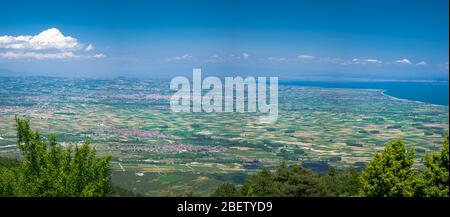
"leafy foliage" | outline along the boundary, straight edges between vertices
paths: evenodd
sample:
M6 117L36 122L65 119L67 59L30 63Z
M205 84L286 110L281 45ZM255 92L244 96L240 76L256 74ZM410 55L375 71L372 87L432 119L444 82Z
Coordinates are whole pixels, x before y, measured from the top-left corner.
M25 120L16 118L17 133L18 139L18 146L20 150L22 159L17 167L10 168L4 167L0 170L0 196L104 196L111 191L111 177L109 163L112 156L96 157L96 149L90 146L88 141L81 145L71 145L64 147L57 143L55 135L49 136L48 140L43 139L39 132L31 130L29 120Z
M422 174L418 177L416 191L416 196L436 196L440 197L445 196L449 197L449 145L449 141L448 135L444 142L442 150L439 152L435 152L431 154L425 156L425 169Z
M412 196L414 192L412 185L416 174L413 168L414 160L414 148L407 151L404 143L399 139L387 143L383 153L377 153L374 158L364 170L361 175L361 190L360 192L362 196L393 196L397 197L402 196Z
M441 151L430 154L425 157L425 168L422 172L414 168L414 149L407 151L404 142L398 139L390 142L386 145L384 152L376 154L373 159L363 171L359 172L354 169L350 169L339 171L331 166L327 174L315 173L308 169L296 164L288 166L284 162L280 164L274 172L265 168L249 176L241 187L228 183L221 185L217 189L211 196L221 197L240 196L258 197L271 196L303 197L314 196L386 196L391 197L414 196L418 197L425 196L449 196L449 164L448 135Z
M230 183L225 183L221 185L216 189L216 191L210 196L215 197L235 197L240 196L238 189L234 184Z
M320 196L345 196L354 195L357 191L359 185L358 172L354 170L336 173L333 167L328 174L317 174L297 164L288 166L285 162L280 163L275 172L265 169L251 175L246 181L243 186L239 188L232 184L226 183L220 186L212 195L219 197L239 196L260 197L272 196L279 197L297 197Z

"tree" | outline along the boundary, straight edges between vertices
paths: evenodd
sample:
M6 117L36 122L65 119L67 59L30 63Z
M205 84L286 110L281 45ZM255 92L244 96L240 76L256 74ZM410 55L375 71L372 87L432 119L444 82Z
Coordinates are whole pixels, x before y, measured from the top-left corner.
M414 179L416 174L413 168L414 160L414 148L407 151L404 142L399 139L397 139L388 143L385 148L383 153L377 153L374 158L364 170L361 175L361 187L360 194L363 196L412 196L414 191L413 186Z
M286 165L280 165L276 176L281 178L276 178L279 188L280 196L308 197L309 196L320 196L319 185L319 178L309 169L303 167L302 165L295 164L290 167L290 170L283 171L285 166Z
M15 183L11 181L14 180L15 175L15 171L11 168L6 168L5 166L0 164L0 196L4 196L5 197L10 196L14 196L15 188ZM1 161L1 157L0 159Z
M297 164L291 165L289 168L284 161L278 166L276 171L272 173L269 169L264 169L252 175L246 181L242 187L241 190L243 196L285 196L297 197L308 196L320 196L320 191L318 187L319 180L317 176L309 169L304 168Z
M390 197L409 196L421 197L424 196L449 196L449 152L448 135L445 139L442 150L425 156L425 169L421 172L414 169L414 149L407 150L404 143L399 139L389 142L382 153L377 153L372 160L362 172L360 172L353 168L338 170L334 167L330 167L328 173L323 174L319 173L314 173L310 170L296 164L289 166L284 162L278 165L277 169L273 172L265 168L249 176L245 181L243 186L239 189L235 185L227 183L220 186L212 196L234 196L236 191L240 192L239 196L277 196L296 197L319 196L386 196Z
M246 196L272 196L273 192L273 188L272 173L267 169L265 168L260 171L250 176L250 178L246 180L246 181L241 189L243 195Z
M440 152L435 152L431 154L426 155L424 159L425 169L421 175L418 178L417 182L418 182L415 196L435 196L440 197L445 196L449 197L449 145L449 141L448 135L444 141L443 147Z
M354 169L345 169L341 171L336 170L334 167L330 167L328 173L324 175L318 175L319 179L319 184L317 187L320 192L320 196L329 196L333 197L340 196L354 196L358 195L358 192L360 188L359 172Z
M360 173L354 169L349 169L342 172L337 173L335 177L336 177L336 196L357 196L361 185L359 175L360 177Z
M221 185L220 185L211 196L214 197L236 197L240 196L238 188L233 184L231 183L225 183Z
M18 145L21 155L21 160L16 169L3 169L1 176L0 187L2 195L10 196L104 196L111 192L111 175L109 163L112 156L96 157L96 149L86 142L81 145L71 145L64 147L57 143L55 135L50 135L48 140L43 139L39 132L31 130L29 120L16 118L16 124L18 140ZM15 183L13 187L4 183Z

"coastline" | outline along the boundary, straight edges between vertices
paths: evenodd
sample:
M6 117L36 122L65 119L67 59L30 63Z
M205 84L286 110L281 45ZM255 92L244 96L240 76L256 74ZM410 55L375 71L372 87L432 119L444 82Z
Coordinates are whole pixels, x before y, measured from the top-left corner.
M407 99L403 98L399 98L388 94L386 92L389 90L385 89L380 89L380 93L384 96L388 97L394 100L410 102L413 102L422 104L426 104L431 106L442 107L450 107L447 105L434 104L432 103L424 102L416 100Z
M440 100L436 97L443 98L448 98L448 82L442 82L443 86L439 85L435 86L436 82L432 82L432 86L430 82L389 82L385 83L381 82L334 82L312 81L282 81L280 85L295 86L305 86L327 88L359 89L370 90L375 90L380 92L381 94L394 100L406 101L425 104L433 106L442 106L448 109L449 103L445 100ZM397 95L390 92L397 93L399 88L406 90L410 89L418 93L418 95L414 94L404 94L409 91L400 91L404 93ZM427 88L423 90L416 90L419 88ZM405 96L409 98L403 98L402 96Z

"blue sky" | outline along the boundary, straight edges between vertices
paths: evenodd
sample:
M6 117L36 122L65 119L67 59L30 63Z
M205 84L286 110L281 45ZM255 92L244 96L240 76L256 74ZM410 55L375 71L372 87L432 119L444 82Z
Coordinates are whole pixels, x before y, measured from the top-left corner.
M448 80L448 31L448 0L418 1L361 1L351 0L333 1L329 0L315 1L182 1L168 0L162 1L87 1L68 2L48 1L2 1L0 17L0 74L99 77L127 76L136 77L170 77L190 74L193 67L201 67L204 73L210 75L272 76L277 75L283 79L330 80Z

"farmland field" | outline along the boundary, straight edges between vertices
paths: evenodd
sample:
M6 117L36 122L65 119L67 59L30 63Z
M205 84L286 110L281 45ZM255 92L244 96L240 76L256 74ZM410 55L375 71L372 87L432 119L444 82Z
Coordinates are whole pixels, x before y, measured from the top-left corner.
M299 163L316 171L326 171L330 165L342 168L349 166L360 167L370 160L374 153L382 150L387 141L401 137L409 147L415 147L417 162L428 152L438 149L442 143L444 134L448 133L449 107L396 99L385 94L380 89L358 89L330 88L283 85L279 86L279 114L277 122L272 124L261 123L256 120L262 114L250 113L172 113L169 107L170 92L169 81L129 79L114 79L106 80L39 77L0 77L0 156L18 157L13 121L16 115L30 118L34 129L38 129L45 135L56 133L61 144L78 143L89 140L95 145L100 155L112 153L113 183L147 196L161 196L170 191L176 193L192 188L198 196L207 196L222 182L241 183L246 175L262 167L272 167L282 160L292 163Z

